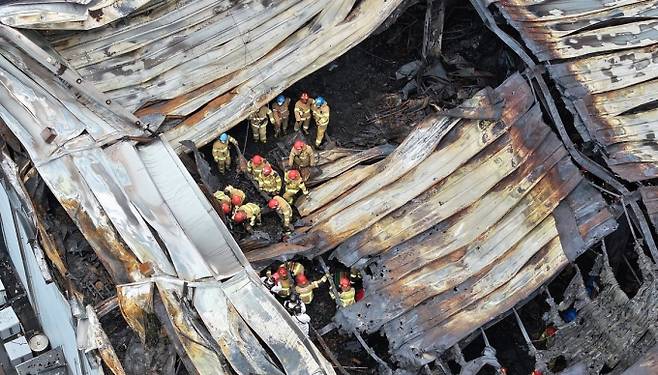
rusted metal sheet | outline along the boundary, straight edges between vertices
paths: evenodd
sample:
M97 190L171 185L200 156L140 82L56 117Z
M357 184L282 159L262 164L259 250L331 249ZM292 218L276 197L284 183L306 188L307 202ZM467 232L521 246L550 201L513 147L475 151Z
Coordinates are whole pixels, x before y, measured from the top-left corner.
M333 374L334 370L329 362L325 360L318 350L298 327L294 324L289 316L286 317L288 324L281 324L279 316L285 316L286 312L282 305L275 299L269 291L253 281L257 276L243 272L223 283L222 288L229 301L233 304L245 321L262 339L279 360L287 374Z
M307 337L301 333L289 316L262 285L230 233L170 146L160 138L136 148L130 136L144 133L123 113L115 113L111 107L102 106L91 96L67 86L66 77L45 67L52 61L38 62L31 53L35 45L0 25L0 37L12 36L11 44L2 44L0 50L0 115L33 160L37 171L79 228L119 287L119 302L129 324L145 339L144 315L152 309L166 328L172 342L190 373L208 374L231 373L231 364L204 322L234 333L245 327L245 323L222 328L221 316L207 315L201 321L190 303L192 295L185 295L185 283L193 284L198 280L235 280L240 290L233 290L231 297L237 312L261 340L251 339L250 354L235 364L237 373L252 373L254 369L267 369L265 373L279 373L261 342L270 347L284 366L284 373L333 373ZM100 336L90 337L100 346L96 347L111 368L121 368ZM237 300L243 296L234 293L248 291L254 299L251 303ZM44 129L50 126L62 139L43 136ZM155 279L159 293L152 293L150 283ZM150 307L152 294L156 302ZM274 328L265 323L276 323Z
M281 257L296 252L315 254L337 247L333 254L342 263L364 269L365 298L352 306L340 309L335 318L343 329L373 332L381 329L385 333L394 357L407 367L419 367L434 360L443 351L525 299L596 241L616 228L616 223L600 194L585 181L560 141L543 121L539 104L535 104L530 85L517 73L498 88L495 94L502 99L501 118L497 121L459 119L445 131L431 134L438 142L411 160L403 160L409 153L406 145L416 145L414 133L372 171L362 168L353 173L367 172L358 185L340 190L333 200L317 211L329 194L322 185L312 189L300 212L311 212L305 221L308 226L291 238L289 247L265 248L265 252ZM410 163L399 174L386 178L375 172L400 163ZM485 103L483 93L473 99L474 103ZM313 201L317 190L323 199Z
M312 186L335 178L344 172L361 163L373 160L381 159L385 157L395 150L395 146L389 144L385 144L348 156L339 159L333 162L325 164L319 167L322 172L318 175L312 177L307 183L307 185Z
M644 186L639 189L641 194L642 200L647 211L649 218L653 225L655 230L658 230L658 187L652 186Z
M575 117L575 125L584 141L592 140L602 146L607 164L616 174L629 181L640 181L658 177L658 154L654 148L658 114L655 106L658 71L658 20L658 4L654 1L627 0L621 1L604 1L592 0L576 2L560 1L542 1L534 4L513 0L498 1L498 6L509 21L520 33L524 41L540 61L556 61L548 66L548 70L560 89L567 107Z
M0 5L0 22L6 25L19 28L41 29L48 30L86 30L99 27L124 17L150 2L150 0L27 0L10 2Z
M271 374L275 375L283 373L269 356L267 352L262 350L261 344L235 308L228 300L219 284L208 283L196 286L193 303L196 310L232 367L239 374Z
M90 82L108 95L112 102L120 104L147 120L145 116L184 116L184 121L164 133L178 151L182 150L178 142L191 139L198 145L205 144L243 119L253 110L259 107L298 80L325 65L362 40L380 25L403 0L345 0L328 2L291 0L277 1L185 1L166 0L149 5L149 10L130 15L119 23L83 32L47 35L55 60L60 58L81 74L85 82Z

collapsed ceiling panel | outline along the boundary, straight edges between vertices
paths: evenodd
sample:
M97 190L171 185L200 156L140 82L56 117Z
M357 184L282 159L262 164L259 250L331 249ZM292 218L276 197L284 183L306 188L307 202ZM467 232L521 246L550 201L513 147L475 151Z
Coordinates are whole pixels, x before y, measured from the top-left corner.
M19 0L0 6L0 22L11 27L50 30L87 30L99 27L124 17L149 3L155 2L152 0Z
M539 60L554 62L546 67L561 91L568 109L573 113L576 120L575 126L585 141L593 140L603 148L607 164L616 173L628 181L639 181L658 177L658 155L654 147L656 130L657 76L656 54L658 42L658 4L654 1L614 1L610 2L592 1L568 2L542 1L532 5L522 1L506 0L497 3L502 12L513 26L519 31L524 41Z
M29 76L19 68L26 66L38 67L49 63L33 59L18 43L0 49L0 89L4 90L0 104L0 115L25 148L44 181L80 229L118 285L128 284L121 296L121 307L127 321L139 332L144 330L142 322L144 311L155 313L168 330L170 338L191 373L216 374L223 368L245 374L264 366L263 358L269 358L268 350L260 344L251 346L254 352L238 352L239 360L227 361L220 347L212 344L216 337L206 334L204 323L235 331L248 326L277 357L285 373L334 373L310 341L297 327L286 312L262 285L221 220L168 143L156 137L142 147L129 138L134 134L141 134L141 130L106 108L99 109L84 93L71 90L66 81L47 69L32 69ZM218 288L224 285L230 308L238 312L231 320L222 319L222 314L206 315L199 321L186 298L199 279ZM44 133L51 125L48 114L70 117L51 133ZM248 292L254 296L251 304L234 297ZM58 87L48 91L40 90L39 81ZM153 282L158 289L135 287ZM273 320L278 322L275 328L265 323ZM11 51L13 60L5 58L7 50ZM202 311L205 305L200 300L196 299ZM119 124L111 127L100 126L107 123Z
M483 91L468 102L470 107L496 106L501 115L498 120L460 120L431 116L416 126L404 142L384 160L370 166L349 170L336 179L352 182L342 186L330 181L313 189L299 205L305 225L289 241L299 246L265 248L256 252L278 257L300 252L307 256L319 254L336 248L332 256L343 263L364 269L365 298L352 306L339 310L335 320L345 329L372 332L383 329L395 359L408 366L419 367L436 359L438 355L478 328L525 300L592 244L616 228L616 222L601 196L583 177L556 136L542 120L542 114L529 85L520 74L515 74L492 93Z
M180 151L180 140L190 140L203 145L231 127L293 83L341 55L376 29L402 1L377 0L305 1L295 0L273 1L219 1L203 0L183 2L168 0L152 6L149 11L129 16L120 22L86 32L47 35L49 42L68 64L112 99L129 109L154 126L159 125L166 116L183 120L165 132L165 138Z

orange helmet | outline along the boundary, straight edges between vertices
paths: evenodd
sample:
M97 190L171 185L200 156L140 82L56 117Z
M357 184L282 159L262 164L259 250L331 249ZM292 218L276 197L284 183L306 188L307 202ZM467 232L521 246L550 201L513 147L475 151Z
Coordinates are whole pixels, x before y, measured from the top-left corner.
M340 287L343 288L348 288L350 286L350 282L348 278L344 277L342 277L339 282Z
M262 171L263 175L268 176L272 173L272 169L270 165L265 165L267 166L264 166Z
M254 155L251 160L254 165L258 165L262 164L263 160L263 158L259 155Z
M298 171L296 170L290 170L288 173L288 178L292 180L298 179L300 176Z
M306 101L309 99L309 94L306 92L302 92L300 96L300 99L305 102Z
M240 206L242 203L242 199L239 195L235 194L231 196L231 203L235 206Z
M296 140L294 143L294 149L298 151L301 151L305 145L305 143L301 140Z
M236 223L240 223L244 222L247 218L247 216L245 212L243 211L237 211L234 216L233 219Z
M304 285L308 283L308 280L306 276L302 273L301 273L296 276L296 283L302 285Z
M279 205L278 201L274 199L271 199L268 203L268 207L271 209L276 209Z
M224 214L226 214L230 213L231 209L230 205L226 202L222 202L221 204L221 208Z

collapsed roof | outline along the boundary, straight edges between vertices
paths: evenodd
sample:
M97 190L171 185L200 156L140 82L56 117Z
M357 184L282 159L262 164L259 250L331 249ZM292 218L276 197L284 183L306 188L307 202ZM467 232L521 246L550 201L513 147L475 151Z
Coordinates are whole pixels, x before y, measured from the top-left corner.
M213 208L177 157L183 139L205 144L301 78L329 62L368 36L403 2L380 0L316 2L300 1L161 1L24 1L0 5L0 116L25 148L44 181L81 230L118 285L118 300L127 323L143 338L145 314L155 313L166 328L186 366L194 373L333 373L333 369L266 290ZM633 198L621 180L585 162L546 103L561 138L545 123L539 100L550 100L535 70L513 75L496 90L485 90L464 104L460 116L433 115L423 120L395 151L388 146L344 156L325 165L310 196L296 204L304 224L289 243L247 254L254 261L300 254L314 256L331 251L340 262L367 270L367 299L339 312L336 318L343 328L369 332L384 330L396 359L409 368L424 366L469 334L527 300L584 251L617 227L613 212L578 167L607 182L620 196ZM628 182L655 178L653 151L653 58L654 54L653 1L584 2L544 1L530 3L509 0L497 4L541 62L556 62L548 67L575 119L581 138L596 141L606 152L608 166ZM650 280L636 300L601 299L600 306L632 304L637 310L653 301ZM603 31L587 25L601 23L612 38L594 41ZM645 205L655 199L650 187L641 190ZM643 217L634 199L630 204L641 227ZM365 166L356 164L385 156L384 160ZM643 232L646 243L653 244L651 233ZM645 325L630 342L638 342ZM610 296L619 296L611 281ZM607 347L608 362L616 355Z

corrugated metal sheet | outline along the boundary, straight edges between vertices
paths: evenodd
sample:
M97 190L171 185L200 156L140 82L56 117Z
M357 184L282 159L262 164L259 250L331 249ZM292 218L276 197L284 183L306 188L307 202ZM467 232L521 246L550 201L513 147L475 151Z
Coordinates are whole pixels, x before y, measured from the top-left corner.
M124 17L154 0L19 0L0 5L0 22L6 25L19 28L69 30L86 30L99 27Z
M118 22L86 32L48 34L40 43L54 47L52 54L59 54L69 67L81 74L85 82L90 82L106 94L113 101L142 116L170 116L184 119L181 123L165 132L165 136L178 151L180 140L192 140L198 144L205 144L246 117L249 112L256 109L296 81L325 65L365 38L400 4L402 0L377 0L303 1L299 0L261 1L202 0L190 1L165 0L149 8L150 12L139 12Z
M629 181L639 181L658 177L658 153L655 146L655 135L657 128L656 94L658 71L657 57L658 33L658 3L654 1L627 0L609 1L590 0L586 1L542 1L530 3L516 0L498 1L498 6L509 21L521 34L524 41L539 60L555 62L547 66L548 70L560 89L568 108L574 115L577 129L585 140L593 140L603 147L607 163L614 172Z
M647 352L643 358L631 367L624 371L622 375L652 375L658 373L658 346L654 346L651 350Z
M658 187L652 186L644 186L639 189L641 196L643 202L650 220L654 227L654 231L658 226Z
M191 372L202 374L230 373L233 364L237 373L248 374L254 370L274 366L266 349L255 339L250 339L252 352L231 353L233 361L227 361L215 337L208 336L204 323L235 333L247 326L274 352L285 373L332 374L333 370L283 309L264 288L221 220L167 142L156 138L148 144L140 147L126 137L143 132L135 124L73 90L68 90L68 83L43 65L48 63L25 51L33 45L0 45L0 115L28 152L42 178L78 226L117 284L152 282L141 271L153 269L157 289L124 289L121 300L122 311L139 334L143 334L143 311L150 309L148 295L158 292L159 314ZM224 290L241 319L228 320L217 314L206 314L200 321L193 312L185 283L191 286L198 280L206 280L218 288L228 279ZM56 126L57 136L54 143L47 143L41 133L47 126ZM209 306L196 296L201 312ZM241 300L247 292L255 299L250 302ZM43 81L53 87L44 90ZM100 354L110 354L103 346Z
M487 104L485 91L470 100L474 107L489 105L500 106L502 115L499 121L449 119L430 117L422 122L396 150L382 161L355 186L339 189L340 196L312 213L308 205L323 186L313 189L304 205L310 213L305 219L309 226L292 238L292 243L310 246L311 250L303 250L306 255L322 253L337 247L333 254L342 263L368 269L363 278L367 294L364 300L338 312L336 319L343 328L372 332L383 329L395 358L405 365L415 367L427 363L476 329L523 301L593 243L616 228L616 223L599 193L586 182L557 137L542 120L542 113L527 82L517 73L495 90L500 102ZM354 173L362 174L363 167Z

